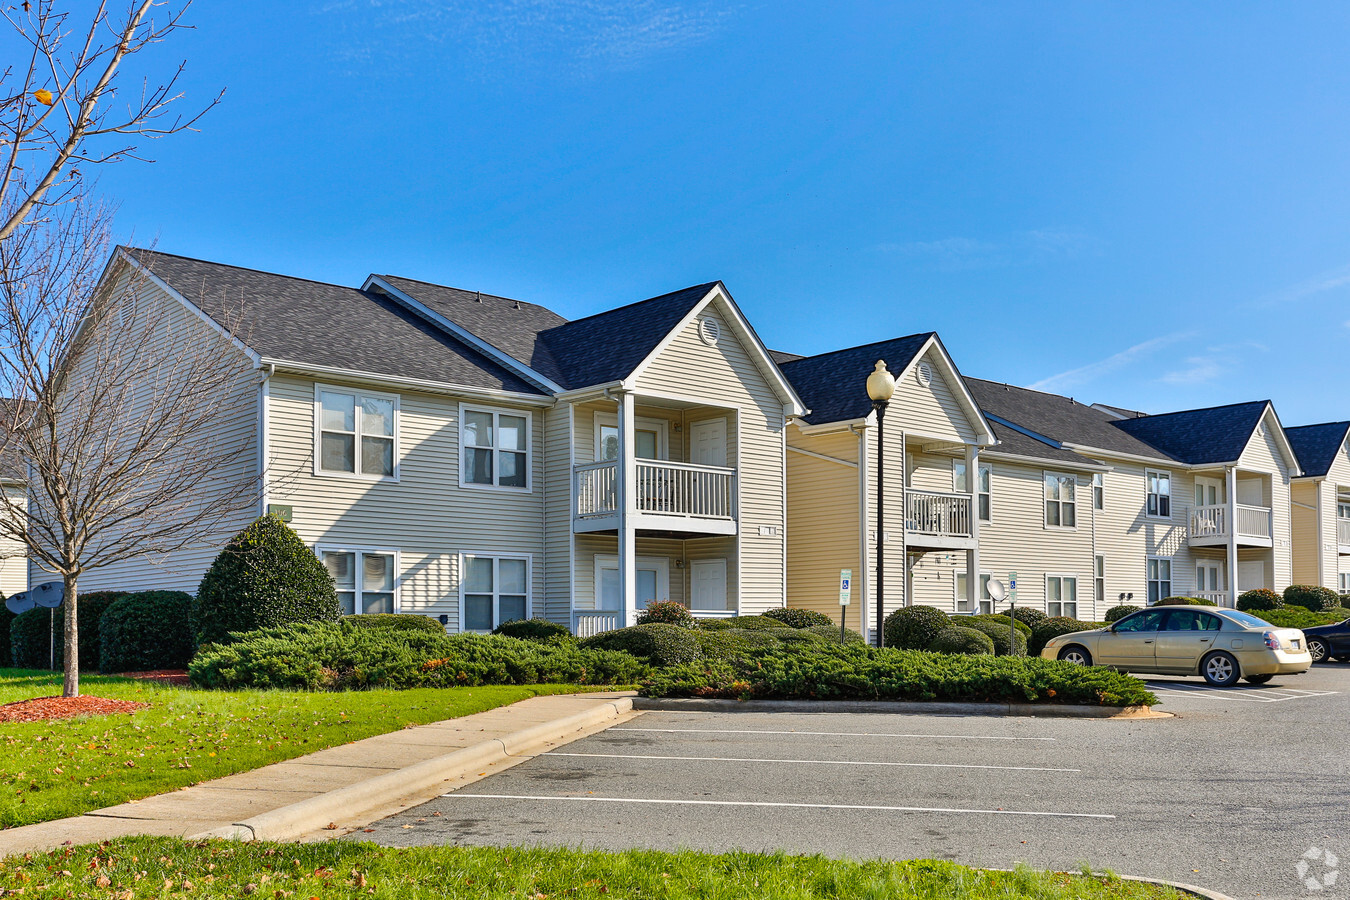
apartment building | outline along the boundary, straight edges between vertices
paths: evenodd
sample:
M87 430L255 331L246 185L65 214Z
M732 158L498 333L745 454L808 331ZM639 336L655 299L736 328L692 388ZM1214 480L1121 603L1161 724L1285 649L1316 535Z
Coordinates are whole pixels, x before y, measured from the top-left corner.
M1294 548L1293 575L1295 583L1317 585L1350 594L1350 422L1336 422L1290 428L1285 431L1299 459L1302 475L1294 479L1292 491Z

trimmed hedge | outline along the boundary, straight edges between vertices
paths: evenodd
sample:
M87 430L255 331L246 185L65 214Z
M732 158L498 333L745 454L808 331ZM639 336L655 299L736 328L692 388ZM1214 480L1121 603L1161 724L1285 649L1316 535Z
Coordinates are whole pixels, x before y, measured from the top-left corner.
M189 594L179 591L145 591L127 594L109 605L101 618L99 630L100 644L99 670L105 674L113 673L185 668L191 660L195 647L190 621L192 599Z
M1050 616L1042 610L1029 607L1010 607L1010 610L1014 612L1014 617L1019 621L1024 623L1034 631L1037 626L1045 621ZM1010 611L1005 611L1002 615L1008 615Z
M581 647L570 643L545 644L497 635L457 634L360 628L331 623L304 623L231 635L232 643L203 646L188 668L194 686L221 689L259 688L326 690L558 683L606 685L632 684L649 673L649 668L630 654Z
M994 655L995 645L990 636L974 628L953 625L940 631L931 643L929 649L934 653L976 655L983 654Z
M47 669L51 665L50 658L49 633L52 609L35 608L17 616L10 623L9 638L12 665L19 668ZM77 595L77 608L79 632L79 666L82 671L95 671L99 669L101 651L100 634L101 618L110 605L128 594L123 591L92 591ZM64 663L64 608L56 608L55 613L55 670L62 670Z
M1010 619L1007 615L991 614L981 614L973 616L959 615L952 618L958 625L968 621L976 621L987 622L1002 626L1006 631L1011 621L1016 621L1016 630L1025 637L1029 639L1032 633L1032 628L1024 622Z
M1339 608L1341 604L1341 596L1331 589L1316 585L1290 585L1283 591L1283 601L1286 606L1300 606L1314 612L1329 609Z
M1154 606L1198 605L1214 607L1218 606L1215 602L1201 598L1188 597L1182 596L1171 596L1158 601Z
M523 620L514 620L503 623L496 628L492 633L520 639L538 641L547 641L571 636L570 631L560 624L540 618L534 618ZM442 627L437 624L437 630L444 631Z
M412 614L378 613L380 614L359 614L342 616L341 622L344 626L374 630L413 631L441 634L445 633L445 627L436 619L426 615Z
M1236 610L1250 612L1281 609L1286 605L1280 594L1268 589L1259 588L1246 591L1239 596L1236 602Z
M12 655L10 637L10 626L15 617L14 613L10 612L3 604L4 597L0 594L0 667L8 668L12 666Z
M1107 623L1112 623L1143 608L1132 604L1123 604L1112 607L1106 611L1104 619Z
M666 666L695 661L701 654L698 637L694 630L664 623L650 623L613 630L589 637L580 642L581 647L589 649L623 652L643 659L656 666Z
M899 608L884 619L884 646L902 649L921 650L927 649L940 632L952 625L948 615L933 607L920 605Z
M259 518L229 541L205 574L198 589L192 611L193 627L198 645L227 640L228 635L301 622L336 622L340 614L333 578L316 555L285 522L272 514Z
M1272 610L1267 610L1251 613L1277 627L1301 629L1340 623L1350 618L1350 609L1342 608L1314 612L1299 606L1294 606Z
M836 625L828 626L812 626L804 630L818 635L835 643L864 643L864 638L859 632L849 629L843 630L843 637L841 641L841 629Z
M804 629L814 626L838 625L830 616L815 610L785 607L772 609L765 612L764 616L781 622L794 629Z
M1067 617L1049 617L1033 630L1033 634L1028 649L1031 654L1038 656L1050 640L1060 635L1081 631L1086 631L1101 627L1098 623L1087 622Z
M1026 626L1019 622L1016 627L1010 627L1010 621L1005 617L1001 617L1004 621L1000 623L981 617L960 617L954 620L955 624L981 632L991 640L991 651L1000 656L1009 655L1026 656L1028 646L1028 635L1021 632ZM1010 630L1013 634L1010 653ZM929 649L937 649L936 642Z
M765 629L756 630L727 628L714 630L699 630L695 635L699 653L699 659L715 660L726 659L757 649L781 647L783 643L775 637L775 632Z
M849 644L844 645L752 651L743 657L683 665L653 672L641 682L641 694L653 697L721 697L741 699L883 700L1046 703L1116 706L1153 705L1158 700L1138 678L1101 667L1081 667L1040 658L951 655Z
M685 627L693 627L695 623L694 618L687 607L676 601L667 600L650 603L646 608L639 612L636 618L636 625L659 623L670 624Z

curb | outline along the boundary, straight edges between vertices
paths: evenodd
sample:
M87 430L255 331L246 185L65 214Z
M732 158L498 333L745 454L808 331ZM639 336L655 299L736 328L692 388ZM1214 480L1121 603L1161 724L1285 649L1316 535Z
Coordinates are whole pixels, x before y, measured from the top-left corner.
M1170 713L1155 711L1149 706L1113 707L1012 703L877 701L759 700L740 701L723 699L681 698L638 698L633 699L633 709L645 710L729 712L769 712L864 713L1014 716L1107 719L1156 719L1174 717Z
M598 707L477 744L272 810L231 825L190 836L187 840L218 839L284 841L320 830L337 819L352 819L401 799L439 790L443 782L481 770L485 766L516 756L523 755L570 734L618 717L634 708L632 698L625 697L604 702Z
M1123 880L1169 887L1208 900L1237 900L1229 895L1209 889L1185 883L1146 877L1116 874L1116 878ZM1014 872L1014 869L1000 868L972 867L984 869L985 871ZM1062 874L1079 874L1073 872Z

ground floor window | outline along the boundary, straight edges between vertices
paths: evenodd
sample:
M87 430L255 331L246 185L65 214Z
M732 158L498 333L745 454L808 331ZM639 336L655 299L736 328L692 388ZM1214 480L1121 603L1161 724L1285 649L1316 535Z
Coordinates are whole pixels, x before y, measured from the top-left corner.
M504 622L529 618L529 559L522 557L498 557L482 555L464 555L461 583L462 631L490 632Z
M385 613L394 613L398 605L397 553L393 551L334 548L320 548L320 557L334 579L341 611L343 615Z
M966 572L957 572L955 582L955 589L956 611L961 612L971 612L968 590L968 576ZM989 573L980 573L978 612L982 614L991 614L993 610L993 602L988 589L991 577Z
M670 599L669 578L669 560L665 558L649 557L637 557L636 562L636 610L645 609L651 602ZM617 555L596 555L595 563L596 609L618 611L622 605L622 586Z
M1104 556L1097 554L1094 558L1094 600L1096 604L1103 604L1105 600L1105 579L1104 575L1105 569Z
M1339 573L1339 589L1341 593L1350 593L1350 573Z
M1153 604L1167 597L1172 596L1172 586L1171 559L1151 557L1147 561L1147 581L1148 603Z
M1047 575L1046 583L1047 614L1052 617L1061 616L1077 618L1076 576L1062 575Z

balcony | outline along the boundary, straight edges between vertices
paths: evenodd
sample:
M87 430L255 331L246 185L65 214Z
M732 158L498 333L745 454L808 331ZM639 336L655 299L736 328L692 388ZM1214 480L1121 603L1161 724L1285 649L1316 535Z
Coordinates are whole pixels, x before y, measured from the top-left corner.
M1192 507L1188 529L1188 542L1190 546L1227 546L1230 534L1229 511L1227 505L1207 505ZM1272 509L1238 504L1234 507L1236 522L1236 546L1255 547L1273 547Z
M905 494L905 518L906 542L909 546L942 549L971 549L975 543L972 525L972 499L970 494L907 490Z
M1219 607L1224 607L1229 605L1230 601L1229 591L1197 591L1190 595L1200 599L1207 600Z
M736 535L736 469L656 460L637 460L634 525L638 531L651 534L716 535ZM574 466L573 488L574 504L573 531L579 533L616 531L618 527L618 466L616 460Z

